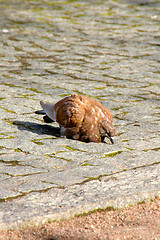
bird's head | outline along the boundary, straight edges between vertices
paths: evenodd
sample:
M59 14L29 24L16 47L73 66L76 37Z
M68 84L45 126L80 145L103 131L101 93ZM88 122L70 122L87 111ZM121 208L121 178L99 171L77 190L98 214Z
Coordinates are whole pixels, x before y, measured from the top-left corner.
M112 138L115 134L115 129L112 123L113 122L108 121L108 119L104 118L100 124L100 133L102 140L103 141L105 137L108 137L113 145L114 142Z

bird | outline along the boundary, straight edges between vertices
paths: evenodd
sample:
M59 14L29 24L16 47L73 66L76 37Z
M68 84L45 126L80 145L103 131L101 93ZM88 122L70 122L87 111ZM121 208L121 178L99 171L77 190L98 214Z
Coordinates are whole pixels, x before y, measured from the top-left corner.
M115 128L113 125L113 118L110 110L103 106L101 103L94 99L87 96L78 95L74 94L68 96L53 104L51 103L45 103L42 101L39 102L43 110L36 111L35 114L43 114L44 116L43 118L46 123L56 122L59 123L61 136L65 136L69 139L78 140L84 142L98 142L96 143L104 142L105 137L109 138L109 139L113 145L114 142L112 137L115 135Z

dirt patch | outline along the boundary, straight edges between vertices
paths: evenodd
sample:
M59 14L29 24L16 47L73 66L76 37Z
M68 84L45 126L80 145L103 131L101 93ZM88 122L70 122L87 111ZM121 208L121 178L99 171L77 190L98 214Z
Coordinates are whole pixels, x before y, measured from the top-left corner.
M133 239L156 240L160 239L160 199L157 197L154 202L140 204L130 207L123 209L100 212L98 211L89 215L76 217L72 219L49 223L38 227L28 228L23 229L19 230L14 230L2 231L0 234L0 239L7 240L41 240L74 240L72 239L81 240L98 240L103 239L110 240Z

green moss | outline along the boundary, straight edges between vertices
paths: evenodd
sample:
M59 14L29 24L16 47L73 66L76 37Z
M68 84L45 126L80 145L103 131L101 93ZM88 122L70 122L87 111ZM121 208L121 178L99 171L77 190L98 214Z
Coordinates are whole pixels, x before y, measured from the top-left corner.
M114 14L115 14L117 13L113 11L109 11L100 15L106 16L110 16Z
M114 152L103 155L102 158L113 157L121 153L123 151L116 151L118 152Z
M147 149L141 150L145 152L146 152L150 150L155 151L159 151L160 149L160 147L156 147L158 148Z
M76 151L77 150L68 146L65 146L65 148L72 151Z
M85 163L81 164L81 166L90 166L92 165L88 163Z
M125 148L131 151L135 151L135 149L127 147Z
M105 87L94 87L94 89L101 90L105 89Z
M138 205L143 204L145 204L145 201L143 200L141 201L140 202L139 200ZM152 199L151 200L152 202Z
M55 155L55 153L50 153L52 154L44 154L44 156L51 158L53 158Z
M10 166L15 166L19 165L19 161L15 161L17 160L13 161L10 161L4 162Z
M1 137L0 139L14 139L16 137L12 136L4 136L6 137Z
M127 207L132 207L134 205L132 204L128 204Z
M25 89L30 90L36 93L40 93L42 92L34 88L27 88Z
M63 158L64 157L56 157L67 162L71 162L71 160Z
M86 152L86 151L78 149L79 148L75 148L68 146L62 146L68 150L73 151L75 151Z
M15 152L22 152L26 154L30 154L29 153L28 151L25 151L19 148L14 149Z
M22 52L23 50L17 47L14 47L16 51ZM20 22L19 24L21 24Z
M12 77L8 76L10 75L2 74L3 77L10 79L12 79ZM6 85L6 84L5 83L5 85Z
M84 212L80 214L76 214L72 217L75 218L73 217L87 216L97 212L101 212L99 213L103 212L112 211L118 210L117 209L111 206L108 206L104 208L100 208L88 211L89 212Z
M36 7L32 7L31 11L33 12L37 12L45 10L41 7L37 6Z
M56 151L56 154L64 152L67 152L63 150L59 150L61 151Z
M102 176L101 175L97 177L88 177L88 179L86 181L96 180L100 180L98 179ZM83 183L84 183L84 182L83 181Z
M14 149L15 152L21 152L23 151L19 148Z
M3 107L0 107L6 111L6 112L13 113L15 114L16 112L13 111Z
M31 140L31 142L33 142L38 145L43 145L45 144L37 140Z
M63 98L69 96L71 94L60 94L59 96Z

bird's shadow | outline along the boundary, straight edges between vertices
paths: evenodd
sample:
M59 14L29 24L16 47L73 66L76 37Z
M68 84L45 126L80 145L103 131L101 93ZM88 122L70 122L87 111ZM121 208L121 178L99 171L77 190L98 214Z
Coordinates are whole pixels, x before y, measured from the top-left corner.
M60 137L60 128L58 127L53 126L45 124L39 124L30 122L20 121L13 121L13 125L16 125L19 130L22 131L30 131L34 133L36 133L40 135L44 134L51 135L56 137Z

